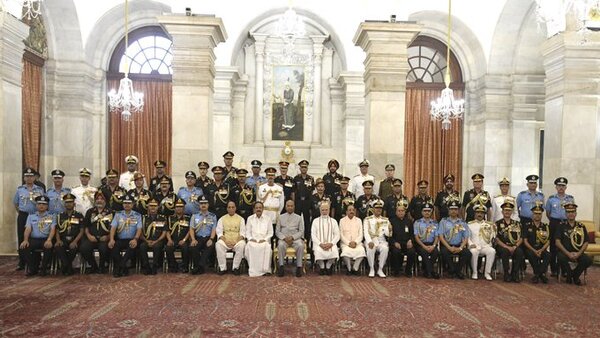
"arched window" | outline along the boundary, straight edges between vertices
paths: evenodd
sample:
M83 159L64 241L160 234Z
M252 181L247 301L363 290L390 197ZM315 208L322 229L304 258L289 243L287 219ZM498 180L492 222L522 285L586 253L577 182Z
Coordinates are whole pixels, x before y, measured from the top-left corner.
M124 158L132 154L139 158L139 171L146 175L147 183L154 173L153 163L157 160L162 160L170 162L171 153L172 121L172 43L168 35L158 26L150 26L134 30L129 35L129 45L125 54L125 38L121 40L114 50L109 64L107 76L107 91L117 88L125 70L125 64L129 64L129 77L132 81L134 90L144 94L144 108L142 112L134 113L131 121L123 121L118 113L109 113L108 118L109 123L107 143L108 147L108 166L122 171L126 170ZM168 173L171 167L167 166Z
M170 39L160 27L151 26L138 29L129 34L129 45L125 54L125 40L123 39L116 47L109 65L109 73L113 74L118 73L125 73L125 68L128 63L129 67L129 73L134 77L137 75L146 75L159 76L161 79L172 75L172 42Z
M410 69L407 74L407 85L413 87L435 87L444 86L444 80L446 69L446 53L447 55L446 45L438 40L425 36L418 36L408 49L408 60ZM462 72L459 64L452 51L450 56L451 84L453 88L457 86L464 87L462 77Z

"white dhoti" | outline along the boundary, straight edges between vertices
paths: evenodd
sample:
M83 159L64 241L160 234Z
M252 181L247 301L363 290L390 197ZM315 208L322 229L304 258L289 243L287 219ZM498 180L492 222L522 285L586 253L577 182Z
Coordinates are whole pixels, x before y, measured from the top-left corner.
M477 268L478 258L481 256L485 256L485 274L488 275L491 273L491 269L495 259L496 252L494 248L490 246L487 246L479 248L473 248L469 249L472 255L471 264L474 277L477 275Z
M269 241L261 243L253 242L248 242L245 247L245 256L248 262L249 271L249 276L253 277L256 276L261 276L271 272L271 256L272 252Z
M355 248L351 248L350 246L343 244L341 246L341 257L347 257L351 259L363 258L366 257L365 250L364 246L360 243L357 243L357 244Z
M218 264L221 271L226 271L226 254L229 250L234 252L233 266L231 267L234 269L238 269L240 265L241 261L244 256L244 251L246 244L245 240L241 240L236 243L232 249L228 248L223 240L218 240L215 246Z
M368 243L366 246L367 259L371 270L375 269L375 258L376 252L379 252L379 270L382 270L387 260L389 249L388 243L376 240L373 241L374 244L373 249L369 248Z
M335 259L339 258L339 254L337 246L334 245L333 247L328 250L324 250L319 246L315 246L313 249L316 261L321 260L326 260Z

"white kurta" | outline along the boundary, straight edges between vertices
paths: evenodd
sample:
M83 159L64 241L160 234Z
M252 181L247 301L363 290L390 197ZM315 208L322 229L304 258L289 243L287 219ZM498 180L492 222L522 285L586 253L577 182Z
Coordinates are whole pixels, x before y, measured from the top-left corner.
M311 236L315 258L315 260L326 260L339 258L339 254L337 244L340 239L340 233L338 224L336 220L328 216L320 216L312 221ZM322 244L332 243L334 245L328 250L324 250L319 246Z
M359 174L352 178L351 183L351 190L355 195L356 198L364 194L363 186L362 185L364 181L370 180L374 182L374 176L373 176L369 174L365 175Z
M273 228L271 219L263 213L261 217L259 218L254 214L248 217L246 224L246 237L248 241L245 248L245 256L248 262L249 268L249 276L260 276L271 272L271 255L272 253L270 240L273 235ZM263 240L265 241L261 243L251 241L254 240L258 241Z
M72 194L76 197L75 202L75 210L85 215L87 211L94 206L94 196L97 191L97 188L90 186L85 186L79 185L81 186L76 187L71 190Z
M493 223L503 218L501 206L506 200L507 198L512 199L512 202L516 205L511 216L511 219L518 221L520 220L517 209L515 197L510 195L505 196L503 195L499 195L494 197L492 201L492 215Z
M365 257L365 249L362 243L363 239L363 228L361 220L356 216L351 219L347 216L340 220L340 228L341 250L342 248L341 257L348 257L352 259L360 258L361 257ZM352 249L349 245L350 242L356 242L356 247Z
M285 198L283 188L279 184L275 184L271 186L266 183L258 186L258 200L263 202L264 208L263 215L266 215L272 219L272 223L276 223L278 218L282 211L285 203Z

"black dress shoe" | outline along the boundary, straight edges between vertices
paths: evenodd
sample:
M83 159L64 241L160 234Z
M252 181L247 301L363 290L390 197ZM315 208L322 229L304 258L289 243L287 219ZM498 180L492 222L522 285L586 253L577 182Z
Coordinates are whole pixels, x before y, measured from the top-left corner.
M175 271L178 272L180 271L182 273L187 273L189 272L188 268L181 268L183 269L179 269Z
M539 279L543 282L541 283L547 284L548 282L548 278L544 275L543 274L539 276Z
M237 276L241 275L240 274L240 270L238 267L237 269L233 269L233 274Z
M21 271L25 269L25 266L23 265L18 265L16 269L14 270L17 271Z
M572 284L573 282L573 281L572 277L568 276L566 278L566 283L568 284Z
M412 277L412 273L408 272L405 272L404 275L405 277L410 278Z
M465 278L465 276L461 273L457 274L456 273L456 278L461 279L459 280L464 280Z
M576 285L581 286L582 284L581 280L578 278L573 278L573 283Z
M105 268L101 268L98 270L100 274L105 274L109 271Z
M227 270L222 270L219 268L217 273L218 275L222 275L226 274Z
M143 274L146 275L151 275L152 273L151 269L147 268L148 269L144 269Z
M331 268L327 269L327 275L332 275L333 273L333 267L329 267Z
M347 276L349 276L353 274L352 271L353 270L347 270L346 273Z
M29 277L37 275L37 272L27 271L26 274L27 277Z
M298 267L297 266L295 274L297 278L298 277L301 277L302 275L302 269Z
M539 277L536 275L532 277L531 282L535 284L539 283Z
M319 269L319 275L322 276L326 274L324 267L323 269Z
M277 276L279 277L283 277L285 274L284 266L282 265L281 264L278 268L277 272Z
M518 276L514 276L511 278L511 282L516 283L520 283L520 280Z
M504 279L503 277L504 282L511 282L511 276L507 274L504 274Z
M440 277L440 275L438 273L434 272L432 274L432 278L435 279L439 279Z
M43 269L39 272L40 277L41 276L47 276L48 273L47 270Z
M120 272L114 272L113 275L113 277L118 278L123 277L123 274Z
M123 268L121 272L122 276L128 276L129 274L129 268Z
M550 276L553 277L558 277L558 273L554 272L552 272Z

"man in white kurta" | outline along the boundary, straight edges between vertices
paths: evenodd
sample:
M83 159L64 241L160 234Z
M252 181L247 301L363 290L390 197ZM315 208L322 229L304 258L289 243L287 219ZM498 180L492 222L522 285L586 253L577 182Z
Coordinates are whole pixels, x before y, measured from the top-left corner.
M217 223L216 232L218 240L216 244L216 251L219 268L219 274L223 274L227 271L226 254L229 250L234 252L234 257L232 267L233 275L239 275L239 267L244 254L244 249L246 245L245 237L246 235L245 219L236 213L236 203L230 200L227 205L227 214L221 217Z
M502 211L501 205L508 201L509 201L516 205L516 198L509 194L510 186L510 181L506 177L499 181L500 194L495 196L492 200L492 220L494 223L501 219L504 217ZM520 220L517 208L514 208L511 218L516 221L520 221Z
M356 217L356 209L353 204L347 205L346 216L340 220L341 257L342 257L347 267L347 275L359 275L360 265L365 256L365 249L362 243L363 239L363 225L360 218Z
M486 207L482 205L478 205L474 207L475 215L475 220L468 223L469 233L468 245L472 255L471 261L472 271L473 271L472 278L474 280L478 279L477 265L479 256L485 256L485 273L484 275L486 280L492 280L491 273L491 269L495 259L496 252L492 245L496 233L495 224L484 220L486 213Z
M271 218L273 225L276 224L280 214L283 209L285 201L284 191L282 186L274 182L276 169L272 167L268 167L265 171L267 178L267 183L263 184L258 187L258 201L261 201L264 205L264 209L263 213L267 216Z
M319 275L332 274L332 266L339 257L337 245L340 239L340 233L338 224L336 220L329 216L330 212L330 204L326 202L321 204L320 209L320 216L312 221L311 235L314 258L320 268Z
M249 277L260 276L271 273L271 256L272 252L270 242L273 235L273 231L272 220L263 213L263 204L257 201L254 206L254 214L248 217L246 224L246 235L247 243L245 249L245 256L248 262L249 268Z
M370 268L369 277L373 278L375 275L375 256L376 252L379 252L377 276L384 278L386 277L383 271L389 251L388 239L392 234L391 224L387 218L382 216L383 204L385 203L380 199L375 201L372 215L365 218L363 224L363 231L365 239L367 258Z

